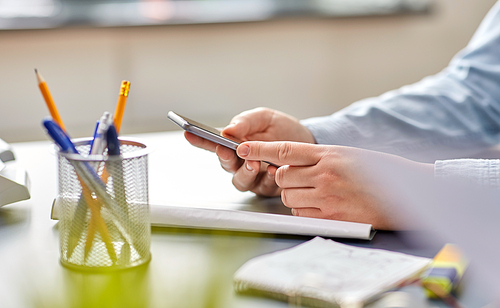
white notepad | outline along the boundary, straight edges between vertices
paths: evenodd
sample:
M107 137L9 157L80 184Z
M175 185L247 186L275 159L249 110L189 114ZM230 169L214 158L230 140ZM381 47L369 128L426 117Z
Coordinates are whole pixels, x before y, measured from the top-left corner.
M282 234L329 237L363 239L368 240L373 237L374 232L370 224L357 223L286 215L246 211L233 209L199 208L187 206L157 205L150 205L151 225L157 227L176 227L225 230L236 231ZM60 203L57 198L54 201L51 214L51 218L56 220L59 219Z
M193 228L212 229L251 232L282 234L330 237L364 239L367 240L373 238L374 232L370 224L357 223L323 219L257 212L244 211L240 210L199 208L161 205L150 205L151 217L151 224L154 226L176 226Z
M284 250L254 258L243 265L234 275L234 283L237 291L264 295L284 300L296 301L305 304L324 307L325 303L337 305L341 307L360 307L377 295L396 286L402 282L422 272L432 259L377 249L354 247L317 237L312 240L289 249Z

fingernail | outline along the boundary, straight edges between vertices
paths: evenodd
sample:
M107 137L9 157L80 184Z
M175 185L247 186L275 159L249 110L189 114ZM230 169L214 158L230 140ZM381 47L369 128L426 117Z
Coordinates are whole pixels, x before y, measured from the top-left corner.
M225 161L226 162L230 160L231 159L226 159L222 157L219 156L219 158L221 161Z
M275 175L269 171L268 172L268 176L272 178L274 178Z
M292 208L291 210L291 214L295 216L296 211L294 211L296 210Z
M250 152L250 147L247 145L242 145L240 146L239 146L237 150L238 154L240 157L244 157L248 156L248 155Z
M247 170L249 171L253 171L254 170L250 165L248 162L245 164Z
M235 123L232 123L228 125L223 129L225 130L231 128L235 126Z

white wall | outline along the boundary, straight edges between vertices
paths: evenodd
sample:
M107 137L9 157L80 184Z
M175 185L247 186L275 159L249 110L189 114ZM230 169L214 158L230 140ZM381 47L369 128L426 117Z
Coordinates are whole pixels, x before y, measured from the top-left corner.
M121 79L129 79L132 84L122 132L128 133L176 129L165 118L169 109L213 125L223 126L238 112L258 106L266 106L282 110L300 118L331 113L359 99L380 94L441 70L455 53L465 45L484 16L496 0L437 0L433 13L426 15L335 19L293 18L251 23L96 29L82 28L28 31L0 31L0 137L10 142L17 141L46 139L39 122L48 113L37 87L33 68L38 68L47 81L69 131L73 137L91 135L95 122L105 109L113 113Z

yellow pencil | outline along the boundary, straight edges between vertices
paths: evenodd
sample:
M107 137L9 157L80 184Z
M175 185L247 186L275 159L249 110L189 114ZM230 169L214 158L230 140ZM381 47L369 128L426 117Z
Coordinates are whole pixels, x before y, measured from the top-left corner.
M113 120L116 131L119 132L120 130L126 103L128 97L130 86L130 82L125 80L121 82L119 97L114 115L114 119Z
M84 195L86 202L91 212L91 219L88 227L88 231L84 249L84 260L86 260L91 249L95 234L96 228L100 234L108 252L109 256L113 263L116 263L117 259L116 253L107 227L100 213L100 206L97 201L92 198L91 193L88 187L79 179L81 182L83 195Z
M48 108L52 118L62 129L64 131L66 131L65 127L60 116L55 104L53 100L47 85L46 82L37 70L36 68L35 70L36 75L38 82L38 83L40 90Z

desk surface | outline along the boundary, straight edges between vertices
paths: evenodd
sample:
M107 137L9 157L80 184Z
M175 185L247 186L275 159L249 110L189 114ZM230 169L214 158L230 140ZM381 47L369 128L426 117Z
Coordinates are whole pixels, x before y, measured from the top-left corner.
M0 307L195 307L290 307L287 303L256 297L238 295L233 291L232 276L239 267L252 257L290 247L306 241L307 237L282 236L248 233L166 228L153 228L151 245L152 261L146 266L116 273L98 274L76 272L62 267L59 262L59 255L57 223L49 219L52 200L57 192L56 157L51 153L49 141L13 144L17 160L29 171L32 199L0 208ZM260 201L250 193L241 193L231 186L231 176L221 169L215 156L210 153L190 146L182 137L180 132L137 135L154 149L149 160L150 202L211 206L237 203L243 206L258 206ZM344 241L353 245L388 249L429 257L434 255L441 247L428 244L421 233L407 232L379 232L372 241ZM467 307L478 307L483 305L480 294L476 289L466 288L462 298Z

